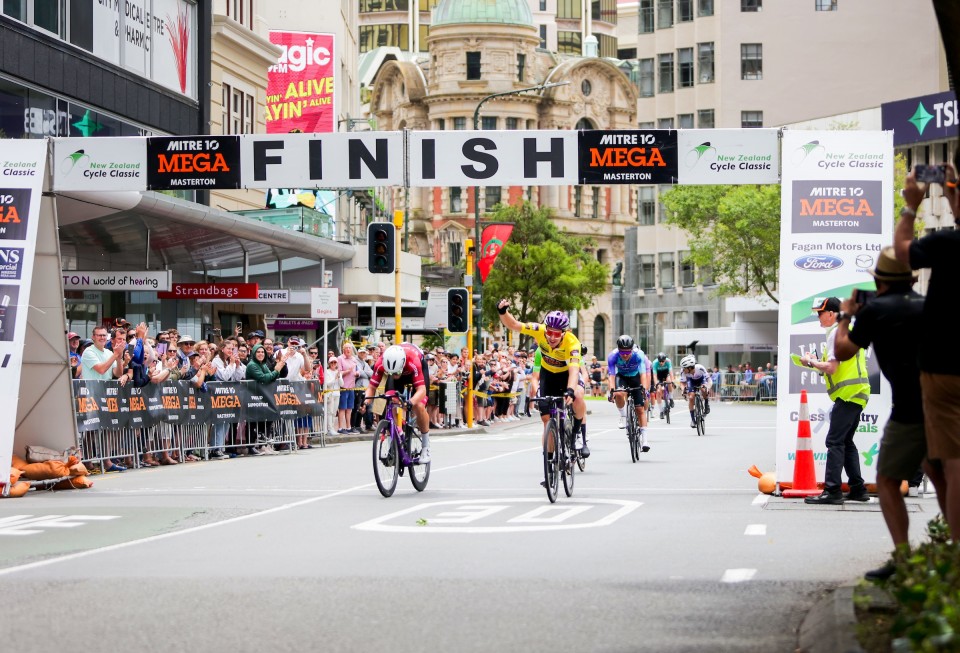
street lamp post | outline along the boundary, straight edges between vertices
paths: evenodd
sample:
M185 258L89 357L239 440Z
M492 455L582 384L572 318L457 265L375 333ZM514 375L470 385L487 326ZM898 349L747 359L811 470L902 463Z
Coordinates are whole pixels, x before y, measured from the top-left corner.
M569 84L570 81L545 83L532 87L490 94L482 98L476 107L473 117L473 130L479 130L479 115L483 104L492 99L505 96L516 95L532 91L541 92L546 89ZM481 350L483 346L482 333L482 281L478 270L474 281L480 318L476 320L476 350ZM481 230L479 202L479 186L474 186L475 232L474 246L477 253L475 261L479 261L482 254Z

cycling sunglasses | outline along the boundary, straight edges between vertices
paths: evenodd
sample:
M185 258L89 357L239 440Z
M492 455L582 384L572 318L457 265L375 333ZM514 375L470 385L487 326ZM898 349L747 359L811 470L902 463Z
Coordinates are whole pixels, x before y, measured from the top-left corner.
M556 338L558 339L563 337L564 331L558 330L548 328L544 330L546 336L552 338Z

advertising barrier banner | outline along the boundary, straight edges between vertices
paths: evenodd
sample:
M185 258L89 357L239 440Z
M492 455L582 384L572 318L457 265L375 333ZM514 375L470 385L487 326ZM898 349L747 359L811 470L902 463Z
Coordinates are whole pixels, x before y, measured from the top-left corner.
M779 325L778 332L780 366L777 414L776 471L778 480L792 480L801 390L808 391L811 427L818 482L823 481L826 457L825 437L829 427L832 406L823 377L813 370L790 363L809 351L820 356L826 347L827 333L812 310L814 299L830 297L849 298L855 288L875 288L871 271L882 247L892 243L893 179L893 144L891 132L834 131L830 132L784 131L782 143L782 199ZM871 392L854 440L860 452L861 471L866 482L875 482L878 443L891 408L890 386L881 377L871 349L866 353Z
M3 140L0 144L0 222L0 244L6 256L4 279L0 287L0 471L9 469L14 441L20 392L20 384L27 327L27 311L33 277L42 188L46 173L47 145L46 140Z
M678 154L678 183L707 185L718 184L779 184L779 129L700 129L694 130L681 130L677 132Z
M188 381L173 381L136 388L131 385L121 387L117 381L95 381L73 380L77 426L79 432L121 428L147 428L160 424L236 423L250 421L270 421L320 415L322 411L322 384L318 381L278 381L265 385L249 382L207 382L205 392Z
M600 131L578 131L579 161L579 184L672 184L677 182L678 165L677 158L677 132L673 130L616 130Z

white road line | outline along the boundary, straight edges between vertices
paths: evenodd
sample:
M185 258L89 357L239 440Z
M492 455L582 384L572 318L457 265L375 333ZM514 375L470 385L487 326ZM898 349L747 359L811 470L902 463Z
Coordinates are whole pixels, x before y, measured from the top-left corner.
M766 535L766 524L749 524L745 530L744 535L757 535L762 536Z
M761 493L756 496L752 502L752 505L765 505L769 499L769 495Z
M0 577L20 572L87 557L100 553L112 552L141 544L153 542L202 531L267 515L333 498L375 486L375 483L371 482L320 496L306 499L248 514L181 530L96 548L21 565L0 569ZM457 465L430 470L434 473L487 462L508 456L541 449L537 447L533 449L525 449Z
M724 573L721 579L721 582L731 583L742 582L750 580L754 577L757 571L756 569L727 569Z

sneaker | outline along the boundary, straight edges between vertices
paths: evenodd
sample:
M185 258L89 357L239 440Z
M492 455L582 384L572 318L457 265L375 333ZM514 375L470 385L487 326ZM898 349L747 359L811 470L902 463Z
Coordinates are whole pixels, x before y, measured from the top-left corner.
M619 419L618 424L618 428L623 429L627 428L626 427L626 420L625 416L620 416Z
M590 454L590 452L589 448L585 442L582 447L580 449L581 455L584 459L589 458Z
M262 451L257 447L250 447L249 450L249 455L254 456L260 456L264 455L263 451Z
M425 447L427 448L422 449L418 457L418 464L427 464L431 462L430 447Z
M643 444L641 447L641 451L644 452L644 453L649 451L650 450L650 446L646 444Z
M909 486L908 491L908 496L911 497L918 497L919 495L919 487L915 486Z
M362 432L357 428L353 428L348 431L348 432L352 434L358 434Z
M578 434L575 440L575 443L574 448L578 450L583 449L585 445L584 444L582 436Z
M690 427L695 429L696 427L696 423L692 421L691 420Z
M819 495L805 497L804 501L806 504L819 505L842 505L844 502L844 497L840 492L832 493L825 490Z
M219 450L210 453L210 458L213 459L221 460L229 458L223 451Z
M665 415L664 411L661 410L659 413L659 419L664 419L664 415Z
M709 404L706 404L705 407L704 411L704 415L709 415L710 413L710 408Z
M870 497L865 488L856 493L852 491L844 494L843 496L844 500L852 501L865 502L870 502Z
M866 572L864 578L869 581L886 581L897 571L893 561L889 561L879 568Z

